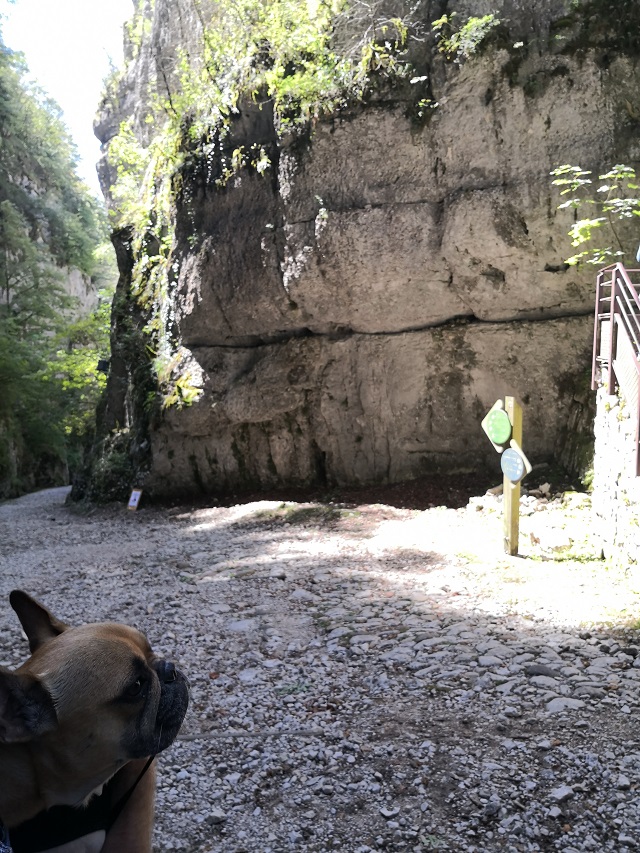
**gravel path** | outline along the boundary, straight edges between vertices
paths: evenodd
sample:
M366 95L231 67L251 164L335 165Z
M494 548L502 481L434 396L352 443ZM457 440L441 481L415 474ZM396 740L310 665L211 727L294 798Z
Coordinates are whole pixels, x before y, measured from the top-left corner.
M156 651L176 659L191 680L192 701L181 739L161 757L155 849L215 853L319 851L630 851L640 849L640 739L636 722L640 697L640 638L634 628L640 609L635 579L593 558L588 500L576 495L548 502L543 496L523 499L521 558L508 558L502 553L499 497L475 498L466 509L399 510L379 505L350 508L265 502L223 508L128 511L113 507L79 516L63 506L66 490L55 488L0 505L0 594L3 601L15 586L29 591L69 623L116 619L146 631ZM0 664L13 666L26 657L26 646L8 602L0 614Z

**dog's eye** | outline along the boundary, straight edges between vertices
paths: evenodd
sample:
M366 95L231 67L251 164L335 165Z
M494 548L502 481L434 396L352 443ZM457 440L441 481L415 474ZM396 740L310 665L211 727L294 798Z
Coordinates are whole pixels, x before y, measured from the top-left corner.
M125 692L125 696L128 698L136 698L142 694L146 681L143 677L139 677L136 681L129 685Z

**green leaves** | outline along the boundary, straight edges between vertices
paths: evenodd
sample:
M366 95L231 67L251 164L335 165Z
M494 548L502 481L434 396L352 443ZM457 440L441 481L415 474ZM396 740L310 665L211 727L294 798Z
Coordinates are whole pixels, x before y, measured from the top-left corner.
M577 213L587 207L602 215L577 219L568 231L572 247L589 246L566 260L570 266L585 263L601 266L624 259L627 254L634 252L638 241L637 235L624 228L624 222L640 215L640 199L637 194L640 187L636 180L636 174L633 168L619 163L605 173L598 176L598 181L605 182L596 187L594 196L592 172L577 166L566 164L550 172L554 178L552 185L561 187L560 195L571 195L569 199L558 205L558 209L573 208Z
M106 237L106 217L75 172L76 153L56 105L27 80L23 59L6 48L0 39L0 388L0 497L36 484L36 469L63 471L71 448L92 427L97 396L104 378L95 376L98 346L102 356L108 345L108 318L103 305L98 316L71 323L75 305L64 286L71 270L90 276L113 280L113 254L95 253L96 245ZM98 326L102 337L97 344Z
M591 185L592 181L590 176L593 172L583 170L579 167L566 164L557 168L550 173L555 179L552 184L563 188L560 192L561 195L578 192L580 188ZM569 206L577 206L581 201L579 197L574 197L558 207L563 208ZM594 203L587 199L587 203Z
M444 15L431 23L432 30L436 35L438 49L448 60L460 63L475 54L492 29L501 23L494 13L479 17L470 17L457 30L454 21L458 14L454 12L449 15Z

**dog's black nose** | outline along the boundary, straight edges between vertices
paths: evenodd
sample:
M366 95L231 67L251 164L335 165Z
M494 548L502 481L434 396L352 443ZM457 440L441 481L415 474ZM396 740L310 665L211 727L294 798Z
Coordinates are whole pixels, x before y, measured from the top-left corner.
M173 663L166 661L160 661L157 665L158 678L164 683L169 683L176 680L176 669Z

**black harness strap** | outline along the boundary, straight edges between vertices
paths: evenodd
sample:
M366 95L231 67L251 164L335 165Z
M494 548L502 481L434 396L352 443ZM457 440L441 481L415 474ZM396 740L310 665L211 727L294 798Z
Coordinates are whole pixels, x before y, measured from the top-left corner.
M0 820L0 853L12 853L7 829Z
M155 757L150 757L134 783L111 809L109 803L116 776L108 782L100 795L92 798L86 807L56 806L40 813L17 827L11 829L9 849L16 853L40 853L49 849L72 841L100 830L109 831L115 823L141 780L150 767Z
M110 817L106 826L107 831L111 829L141 780L149 769L156 756L151 756L148 760L140 773L131 787L120 799L115 805L111 812Z

